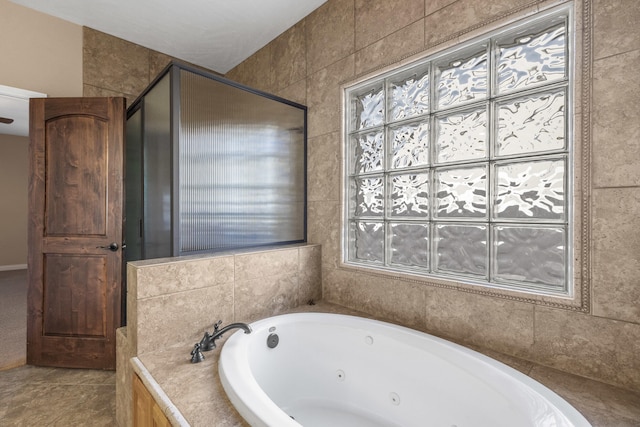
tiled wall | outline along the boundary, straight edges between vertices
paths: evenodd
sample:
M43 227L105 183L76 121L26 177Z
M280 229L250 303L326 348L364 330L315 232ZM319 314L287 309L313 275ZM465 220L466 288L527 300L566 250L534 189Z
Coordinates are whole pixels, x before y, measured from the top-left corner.
M317 245L297 245L277 249L256 251L236 254L162 259L135 262L127 265L127 327L118 330L117 383L117 394L116 398L118 422L121 426L129 425L132 369L128 359L149 352L159 352L170 347L180 346L185 348L185 364L189 358L189 351L218 320L222 320L224 325L235 322L251 322L258 319L282 313L313 300L321 300L321 248Z
M140 261L128 264L127 281L127 336L131 351L138 355L176 345L190 345L200 340L205 330L210 330L215 321L222 320L224 324L235 322L248 322L284 312L312 300L319 300L321 296L321 250L319 245L304 245L291 247L230 255Z
M83 27L83 96L87 97L100 96L121 96L127 98L127 108L168 64L175 58L87 27Z
M588 312L584 313L418 284L396 279L391 280L338 268L340 220L340 85L417 52L440 47L440 42L470 31L482 32L485 26L566 1L508 0L330 0L226 75L235 80L309 106L308 162L309 240L322 245L323 297L333 302L386 317L397 322L635 390L640 390L640 243L640 116L640 80L636 77L640 62L640 3L636 0L576 0L576 9L590 12L583 26L592 45L591 79L585 83L590 94L587 129L591 134L591 181L586 183L590 222L584 225L590 238L590 304ZM84 32L84 96L126 96L131 103L171 58L85 27ZM283 281L270 287L286 286Z
M330 0L227 74L229 78L307 105L309 122L308 160L309 240L322 245L323 297L330 301L387 318L417 328L635 390L640 390L640 228L640 109L640 79L636 78L640 62L640 3L635 0L575 0L578 17L585 6L585 19L576 23L579 35L586 31L586 41L592 44L591 79L584 84L591 99L576 108L592 108L582 116L590 120L585 129L591 133L590 182L585 182L588 212L585 235L590 236L590 302L584 312L431 286L398 279L384 278L339 267L341 84L423 50L434 50L489 27L566 1L505 0Z

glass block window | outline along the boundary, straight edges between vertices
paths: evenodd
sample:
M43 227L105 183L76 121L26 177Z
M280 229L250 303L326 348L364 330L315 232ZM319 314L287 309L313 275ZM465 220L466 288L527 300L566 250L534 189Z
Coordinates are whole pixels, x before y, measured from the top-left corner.
M524 21L456 48L413 63L345 89L345 196L344 263L433 277L447 278L467 283L547 294L567 295L571 288L572 265L571 230L572 171L570 70L571 32L568 9Z

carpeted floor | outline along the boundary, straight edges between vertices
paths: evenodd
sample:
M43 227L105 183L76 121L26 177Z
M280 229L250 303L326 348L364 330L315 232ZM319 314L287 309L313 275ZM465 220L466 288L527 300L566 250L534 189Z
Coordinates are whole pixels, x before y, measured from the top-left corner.
M27 295L27 270L22 270L0 271L0 370L5 370L26 364Z

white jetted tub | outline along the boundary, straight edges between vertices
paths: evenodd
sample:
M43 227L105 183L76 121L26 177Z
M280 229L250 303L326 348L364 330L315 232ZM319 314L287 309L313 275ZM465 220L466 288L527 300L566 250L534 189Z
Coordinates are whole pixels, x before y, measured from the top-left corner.
M219 372L223 386L232 403L251 426L285 427L290 426L320 427L391 426L414 427L515 427L538 426L551 427L590 426L586 419L574 408L549 389L527 376L495 360L456 344L407 328L359 317L319 313L301 313L271 317L252 323L253 333L235 332L224 345L220 355Z

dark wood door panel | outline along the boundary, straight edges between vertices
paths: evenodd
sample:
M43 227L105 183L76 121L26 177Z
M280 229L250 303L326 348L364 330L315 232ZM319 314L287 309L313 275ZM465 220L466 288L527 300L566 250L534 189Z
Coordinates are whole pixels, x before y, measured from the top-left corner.
M34 365L115 369L115 329L120 326L121 309L123 180L124 98L49 98L30 100L30 179L29 183L28 274L29 287L28 300L27 362ZM111 243L119 245L114 252L108 248Z
M45 190L46 218L45 235L50 236L57 235L62 236L105 235L107 230L106 219L107 193L108 125L102 118L83 115L78 116L68 115L47 120L45 148L46 178Z
M44 301L43 336L63 336L106 337L108 309L107 300L108 288L107 261L106 256L79 256L56 254L46 254L44 262L45 269L44 280Z

